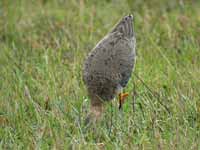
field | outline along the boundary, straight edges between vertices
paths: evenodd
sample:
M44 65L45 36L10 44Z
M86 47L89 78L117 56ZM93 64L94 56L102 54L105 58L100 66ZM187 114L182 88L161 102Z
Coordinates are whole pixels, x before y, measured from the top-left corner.
M0 0L0 149L123 149L196 150L200 149L200 1L190 0L150 0L98 0L26 0ZM129 13L134 14L134 28L137 40L137 60L136 67L128 84L124 90L130 94L123 106L123 110L119 111L117 101L106 104L106 111L101 122L94 125L86 126L84 122L90 107L90 100L87 95L86 88L82 80L82 70L84 59L97 42L115 25L118 20Z

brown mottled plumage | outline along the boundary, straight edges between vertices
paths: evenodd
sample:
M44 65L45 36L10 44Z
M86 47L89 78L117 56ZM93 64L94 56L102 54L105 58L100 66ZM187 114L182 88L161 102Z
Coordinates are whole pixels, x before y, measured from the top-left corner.
M117 24L112 31L107 34L94 48L90 53L85 62L83 73L83 79L85 84L86 84L89 96L91 99L91 114L94 118L98 119L103 111L103 102L111 100L125 87L128 81L131 76L132 71L134 67L136 58L135 47L136 42L133 29L133 15L128 15L121 19Z

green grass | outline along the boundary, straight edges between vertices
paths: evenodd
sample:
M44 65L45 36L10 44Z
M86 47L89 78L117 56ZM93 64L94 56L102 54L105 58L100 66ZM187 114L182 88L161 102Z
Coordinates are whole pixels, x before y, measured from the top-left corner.
M200 149L200 25L200 3L196 1L154 0L150 1L146 0L104 0L100 1L82 0L29 0L0 0L0 149L96 149L100 148L111 149L164 149L195 150ZM132 12L135 18L135 30L137 38L137 65L126 89L130 94L122 111L118 110L116 101L106 105L106 112L102 121L94 127L84 127L84 121L90 106L89 98L82 80L82 65L87 54L95 45L113 26L121 17ZM98 143L103 143L101 148Z

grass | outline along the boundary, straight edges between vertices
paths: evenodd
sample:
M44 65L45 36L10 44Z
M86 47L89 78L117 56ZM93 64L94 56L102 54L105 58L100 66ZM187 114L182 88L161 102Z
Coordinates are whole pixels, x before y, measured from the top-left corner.
M69 1L61 0L15 0L1 0L0 5L0 149L7 149L166 149L195 150L200 149L200 35L200 3L196 1L152 0L151 2L146 0L104 0L100 1L82 0ZM83 123L89 109L89 99L82 78L82 65L87 54L95 45L113 26L121 17L132 12L135 18L134 22L137 39L137 65L126 89L130 94L121 112L117 109L117 102L106 105L106 112L102 122L93 127L86 128Z

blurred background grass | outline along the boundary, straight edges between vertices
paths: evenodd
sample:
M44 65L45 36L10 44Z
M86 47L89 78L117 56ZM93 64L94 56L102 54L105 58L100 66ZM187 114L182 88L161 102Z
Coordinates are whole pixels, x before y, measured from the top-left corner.
M122 149L200 149L200 51L200 1L194 0L150 0L93 0L15 0L0 0L0 145L1 149ZM107 110L102 122L95 127L86 128L83 123L89 108L89 101L85 87L82 80L82 65L85 57L95 45L113 26L120 18L130 13L134 15L134 24L137 40L137 61L136 68L126 89L130 94L122 112L118 112L117 102L107 105Z

